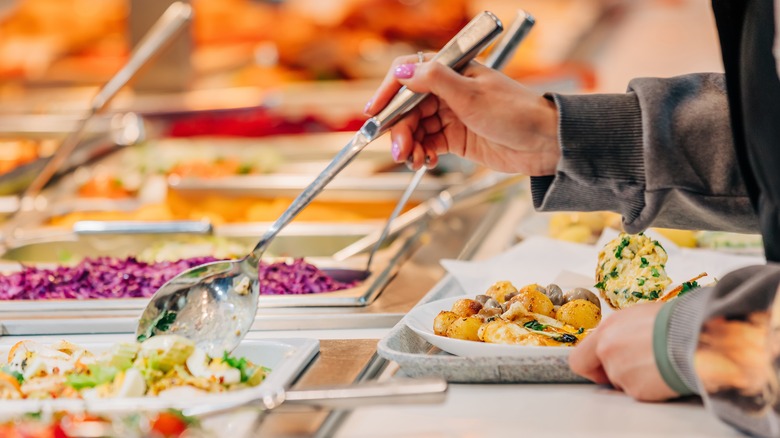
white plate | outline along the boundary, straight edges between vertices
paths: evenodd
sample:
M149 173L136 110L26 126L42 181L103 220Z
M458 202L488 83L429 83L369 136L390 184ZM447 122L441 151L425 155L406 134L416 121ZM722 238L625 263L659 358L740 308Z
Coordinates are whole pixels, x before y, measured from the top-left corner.
M474 298L473 294L437 300L414 308L405 316L404 321L407 326L430 343L444 351L457 356L466 357L567 357L572 347L546 347L517 345L495 344L449 338L437 335L433 331L434 318L443 310L450 311L455 301L464 298Z
M278 394L291 384L319 351L319 341L314 339L283 339L281 340L244 340L232 353L237 357L243 357L254 363L272 369L265 380L260 386L234 391L187 398L142 397L89 400L71 399L36 400L0 400L0 416L12 416L32 412L66 411L77 412L87 411L98 414L104 414L140 411L153 411L170 408L182 409L206 403L236 402ZM78 345L92 352L100 352L110 347L115 342L79 342ZM0 355L4 360L7 356L11 346L5 345L0 348ZM117 342L125 340L120 338Z

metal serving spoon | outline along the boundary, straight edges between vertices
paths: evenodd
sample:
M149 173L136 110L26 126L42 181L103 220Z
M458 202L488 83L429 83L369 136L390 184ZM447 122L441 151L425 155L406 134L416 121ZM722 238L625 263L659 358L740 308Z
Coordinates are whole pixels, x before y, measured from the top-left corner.
M232 350L239 344L253 323L256 314L259 294L258 268L262 255L275 236L299 214L324 188L347 165L372 141L388 131L390 127L424 99L427 94L413 92L403 87L386 107L377 116L370 118L333 160L270 227L250 254L239 260L221 261L199 266L183 272L166 283L155 293L140 318L136 332L138 337L147 337L162 333L174 333L190 338L213 357ZM431 61L441 63L459 70L484 49L502 30L501 22L489 11L478 15L438 52ZM369 275L365 270L344 270L329 272L339 281L364 280Z

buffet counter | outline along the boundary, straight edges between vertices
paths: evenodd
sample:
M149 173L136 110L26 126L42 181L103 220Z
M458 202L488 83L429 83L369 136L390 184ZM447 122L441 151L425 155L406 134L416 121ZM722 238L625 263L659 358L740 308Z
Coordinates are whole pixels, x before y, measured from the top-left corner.
M397 405L361 408L350 412L320 413L271 413L253 436L260 437L331 436L347 438L368 437L433 437L514 436L521 432L530 436L622 437L667 436L694 437L731 437L740 435L707 412L697 398L668 403L641 403L614 389L590 384L450 384L446 402L438 405ZM387 380L397 376L397 368L372 358L376 342L387 334L390 329L365 329L335 330L261 331L248 333L247 339L314 338L321 340L320 354L294 386L298 389L326 384L341 384L372 378ZM100 340L111 341L116 335L75 335L68 338L76 343ZM9 346L21 337L5 336L0 339L0 346ZM61 336L40 336L40 341L58 341Z

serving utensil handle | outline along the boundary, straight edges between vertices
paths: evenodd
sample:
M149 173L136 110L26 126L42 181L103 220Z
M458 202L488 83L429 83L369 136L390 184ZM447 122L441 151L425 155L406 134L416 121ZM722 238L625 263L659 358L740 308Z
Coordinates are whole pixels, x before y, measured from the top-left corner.
M189 416L204 417L226 413L243 407L258 408L263 411L269 411L277 409L291 410L314 409L353 409L365 406L404 404L432 404L444 402L448 388L446 380L439 378L426 378L416 379L406 378L404 379L394 379L384 382L365 382L342 386L328 387L273 393L261 398L242 401L192 407L184 410L183 414Z
M503 29L501 21L489 11L485 11L477 16L469 23L432 58L431 62L438 62L459 71L500 34ZM386 106L375 116L369 119L361 130L371 139L379 137L426 97L430 93L416 93L404 86L403 86Z
M246 258L243 269L251 276L263 254L272 239L301 212L325 187L339 173L372 141L385 132L411 109L425 98L426 94L414 93L407 89L402 89L379 115L368 120L353 138L334 158L312 183L303 190L287 209L271 226L262 237L250 256ZM474 18L437 53L433 60L457 69L463 66L483 50L502 30L502 25L499 19L492 13L485 11Z
M169 7L132 52L128 61L99 91L92 99L89 110L63 140L43 168L27 188L22 196L22 209L29 209L33 207L34 199L51 179L59 170L67 158L79 143L87 124L97 114L102 111L119 90L129 82L145 64L167 44L192 17L192 6L182 2L175 2Z

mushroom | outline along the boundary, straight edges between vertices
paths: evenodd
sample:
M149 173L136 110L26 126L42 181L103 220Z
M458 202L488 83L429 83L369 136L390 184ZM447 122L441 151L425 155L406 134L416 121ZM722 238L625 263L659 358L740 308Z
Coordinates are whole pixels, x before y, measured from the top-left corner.
M475 300L484 306L484 305L487 301L487 300L491 299L491 297L487 295L481 294L480 295L476 295Z
M489 298L483 305L484 310L485 309L491 309L496 308L501 309L502 307L500 303L496 300L492 298Z
M565 303L563 292L559 286L555 284L549 284L544 290L544 294L549 298L555 306L559 306Z
M599 299L594 293L587 289L583 288L574 288L576 289L569 290L563 293L564 304L577 299L583 299L591 302L601 308L601 304Z

